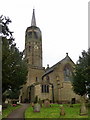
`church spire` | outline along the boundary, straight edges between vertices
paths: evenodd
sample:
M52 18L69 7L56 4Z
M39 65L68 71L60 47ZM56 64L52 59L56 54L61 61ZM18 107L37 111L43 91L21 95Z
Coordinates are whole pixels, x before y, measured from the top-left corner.
M36 26L36 22L35 15L35 9L33 9L32 19L31 22L31 26Z

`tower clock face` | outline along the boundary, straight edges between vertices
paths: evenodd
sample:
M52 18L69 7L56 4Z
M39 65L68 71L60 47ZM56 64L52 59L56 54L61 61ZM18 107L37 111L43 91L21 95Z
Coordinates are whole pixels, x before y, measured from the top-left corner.
M38 49L38 45L34 45L34 49Z

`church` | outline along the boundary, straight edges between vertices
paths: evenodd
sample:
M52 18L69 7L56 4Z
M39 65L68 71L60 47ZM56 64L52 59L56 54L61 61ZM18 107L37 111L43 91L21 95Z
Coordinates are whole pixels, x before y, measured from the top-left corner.
M31 26L29 27L27 27L25 34L25 51L24 49L25 61L27 62L28 68L27 82L26 83L21 90L20 97L19 95L20 102L33 102L37 99L43 101L46 99L50 100L50 102L55 103L70 103L71 100L73 100L77 102L80 100L80 96L75 94L73 91L72 85L71 80L72 82L72 71L73 73L75 63L72 61L67 52L65 57L57 63L51 67L50 68L48 64L46 70L45 67L42 66L42 34L40 28L36 26L35 10L33 9L31 24Z

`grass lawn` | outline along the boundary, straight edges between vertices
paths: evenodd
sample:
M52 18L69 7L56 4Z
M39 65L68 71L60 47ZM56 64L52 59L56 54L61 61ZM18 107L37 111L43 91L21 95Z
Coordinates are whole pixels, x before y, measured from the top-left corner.
M8 107L2 111L2 118L7 118L8 115L14 110L22 106L20 105L15 106L9 105L8 106Z
M39 113L37 112L33 112L33 108L30 106L25 112L25 118L88 118L88 116L80 116L79 113L80 109L80 105L78 104L74 104L73 107L69 107L71 106L64 104L63 107L64 105L65 114L66 112L65 116L60 116L60 105L56 104L52 104L50 108L48 108L42 107ZM90 108L89 109L90 111Z

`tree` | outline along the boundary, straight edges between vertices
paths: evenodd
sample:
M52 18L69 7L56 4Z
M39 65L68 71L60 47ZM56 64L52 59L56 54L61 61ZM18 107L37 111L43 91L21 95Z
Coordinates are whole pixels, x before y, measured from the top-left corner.
M82 57L79 57L79 59L75 67L75 70L73 74L73 82L72 83L74 92L79 95L81 96L81 104L80 115L84 115L87 114L87 110L85 104L85 95L89 95L90 98L90 50L89 48L87 52L85 51L82 52Z
M8 90L10 90L14 92L16 91L18 92L23 84L26 82L27 70L27 66L23 58L23 53L19 51L19 50L16 46L15 42L14 44L14 39L12 33L14 33L10 31L8 26L11 21L10 19L2 16L0 18L0 26L2 29L2 31L0 31L0 35L2 38L2 93L3 93Z
M89 48L87 52L85 51L82 52L82 57L79 57L79 59L75 67L75 71L73 75L73 82L72 83L74 92L77 94L82 96L86 94L90 95L90 50Z
M73 75L73 89L75 93L82 96L86 94L86 86L83 72L81 67L78 66L80 65L76 65L75 72Z

